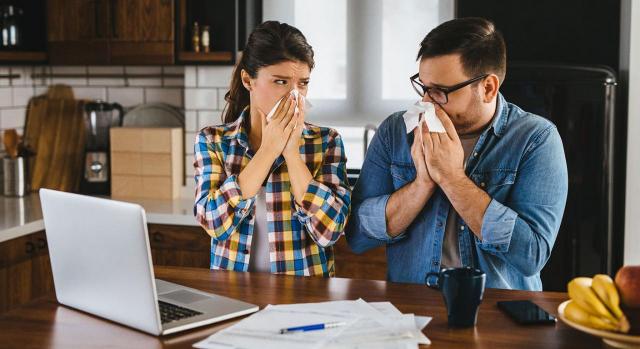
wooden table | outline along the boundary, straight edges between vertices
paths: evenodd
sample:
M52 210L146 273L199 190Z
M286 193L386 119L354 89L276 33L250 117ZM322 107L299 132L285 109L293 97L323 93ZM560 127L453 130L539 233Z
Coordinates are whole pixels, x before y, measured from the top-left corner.
M263 274L240 273L191 268L156 267L156 277L195 288L243 300L260 305L337 300L350 300L361 298L367 301L390 301L402 312L435 317L425 329L425 333L432 341L431 348L603 348L602 342L598 339L574 330L559 322L554 326L544 325L524 327L516 324L497 309L496 302L500 300L512 300L529 299L554 315L559 304L568 297L563 293L512 291L488 289L480 309L477 327L468 329L451 329L447 327L446 310L439 292L420 285L387 283L380 281L333 278L332 279L278 276ZM57 304L53 295L0 315L0 348L91 348L95 347L160 348L191 348L192 344L238 320L234 320L182 333L159 338L142 333Z

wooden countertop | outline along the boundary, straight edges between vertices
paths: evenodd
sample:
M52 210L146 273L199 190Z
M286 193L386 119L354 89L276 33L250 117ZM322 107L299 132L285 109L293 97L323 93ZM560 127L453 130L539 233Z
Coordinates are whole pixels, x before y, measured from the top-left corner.
M478 324L475 328L463 329L451 329L447 327L446 310L439 292L420 285L391 283L380 281L336 278L331 279L279 276L267 274L226 272L192 268L156 267L156 277L188 286L258 304L261 308L268 304L275 304L362 299L369 301L390 301L402 312L435 317L423 332L432 340L432 348L603 348L601 340L572 329L560 322L554 325L519 326L496 308L496 301L529 299L554 315L558 305L568 297L563 293L515 291L487 289L478 317ZM231 324L234 320L174 335L157 338L57 304L55 297L50 296L0 315L0 348L91 348L96 347L125 348L191 348L192 344Z

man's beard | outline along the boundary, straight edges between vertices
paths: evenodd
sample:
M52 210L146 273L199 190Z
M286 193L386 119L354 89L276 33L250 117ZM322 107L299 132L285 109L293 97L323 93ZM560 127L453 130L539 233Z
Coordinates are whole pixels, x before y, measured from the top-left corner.
M468 105L466 109L463 113L457 114L451 119L454 125L458 134L462 135L473 134L482 131L478 129L478 122L482 115L481 100L479 97L471 101Z

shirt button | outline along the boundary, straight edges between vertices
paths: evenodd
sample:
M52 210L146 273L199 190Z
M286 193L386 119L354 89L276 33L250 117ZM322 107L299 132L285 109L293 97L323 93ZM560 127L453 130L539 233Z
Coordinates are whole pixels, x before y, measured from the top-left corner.
M462 225L461 227L460 225L460 230L463 231L464 231L465 227Z
M438 266L439 264L439 262L434 260L433 263L434 266Z
M484 188L486 184L484 183L486 182L481 182L480 186Z
M248 254L249 252L250 251L246 249L241 252L244 254Z
M479 156L478 155L478 153L476 152L472 155L475 157Z
M443 225L443 223L442 222L438 222L437 225L437 227L442 227Z

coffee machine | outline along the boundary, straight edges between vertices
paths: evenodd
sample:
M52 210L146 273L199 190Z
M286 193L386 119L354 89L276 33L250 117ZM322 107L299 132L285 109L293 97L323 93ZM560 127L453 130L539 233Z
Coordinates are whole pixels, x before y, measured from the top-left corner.
M116 103L108 103L99 100L92 102L86 103L84 107L84 119L86 139L85 150L84 173L80 187L80 192L85 194L100 195L110 195L110 137L109 132L111 127L122 126L124 113L121 105Z

